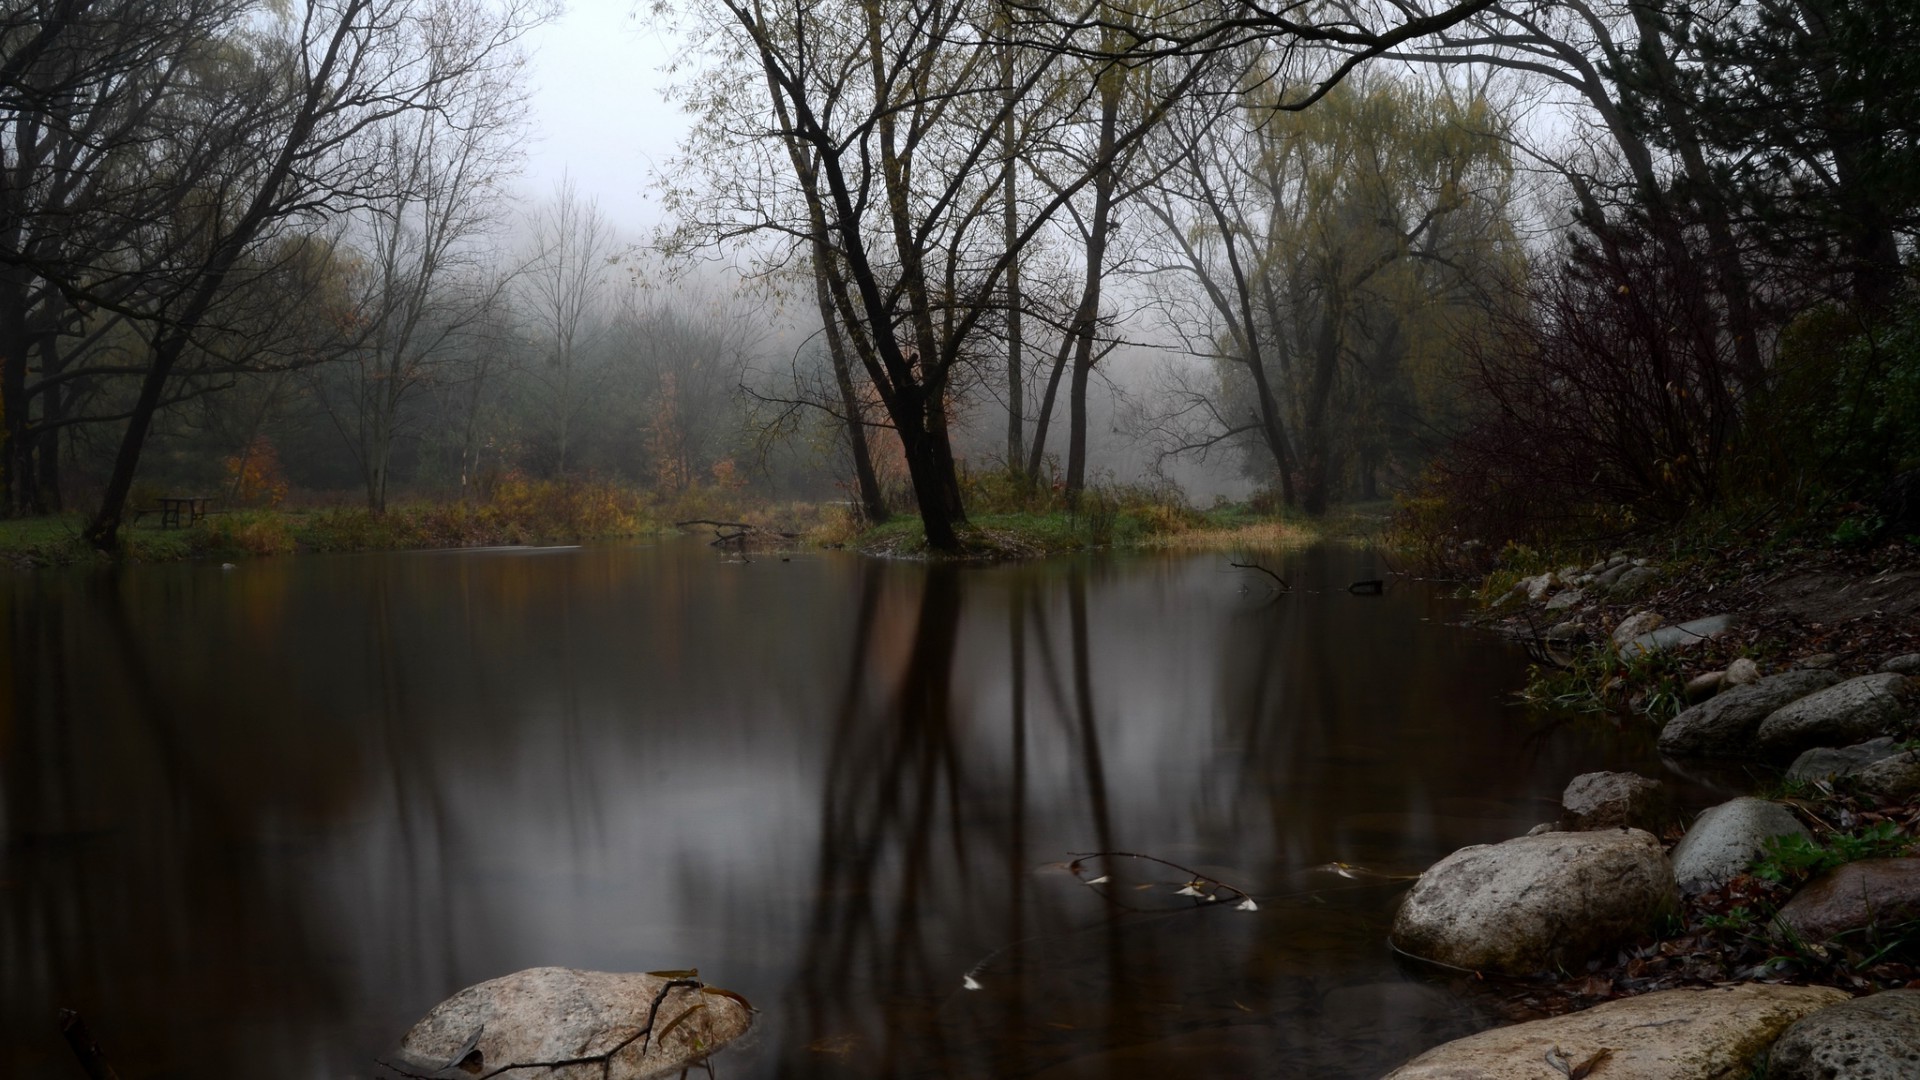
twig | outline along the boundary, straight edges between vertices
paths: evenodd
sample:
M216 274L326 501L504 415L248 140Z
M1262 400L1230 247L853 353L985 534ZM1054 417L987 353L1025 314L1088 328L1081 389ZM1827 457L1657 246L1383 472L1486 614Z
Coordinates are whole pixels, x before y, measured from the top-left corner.
M62 1008L57 1015L61 1032L90 1080L119 1080L118 1075L107 1062L103 1053L95 1042L84 1020L76 1011Z
M1291 586L1278 574L1264 567L1254 563L1245 563L1229 562L1230 567L1255 570L1268 575L1277 583L1282 591L1291 591Z

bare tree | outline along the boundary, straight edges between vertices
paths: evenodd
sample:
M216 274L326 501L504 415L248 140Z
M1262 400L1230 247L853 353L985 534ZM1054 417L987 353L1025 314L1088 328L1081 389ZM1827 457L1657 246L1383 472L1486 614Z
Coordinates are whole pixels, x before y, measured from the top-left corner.
M115 548L122 514L152 424L186 356L209 330L223 300L248 287L263 254L294 233L377 200L391 190L395 179L387 163L365 152L368 137L400 117L449 109L449 96L480 72L510 67L516 62L515 43L544 13L530 3L468 0L310 0L254 32L252 52L227 59L235 67L218 100L205 107L210 122L190 132L198 141L182 150L217 149L218 167L207 168L195 186L196 200L182 200L196 216L175 223L188 238L138 313L150 328L143 374L98 511L85 532L99 549Z
M615 238L595 199L582 199L570 177L562 177L552 198L535 211L532 221L534 251L524 278L522 302L546 357L537 378L547 388L550 432L553 442L555 472L564 476L570 468L574 425L583 403L581 362L606 299L609 267L616 256Z
M419 392L438 383L474 378L471 368L490 362L485 332L513 276L495 271L498 255L489 242L503 224L504 182L519 163L514 137L523 119L522 94L512 69L476 69L466 83L449 85L445 109L400 116L376 133L373 154L394 181L392 189L355 215L359 254L353 340L347 363L322 370L312 382L361 471L370 511L384 513L391 487L395 444L404 434L407 407Z

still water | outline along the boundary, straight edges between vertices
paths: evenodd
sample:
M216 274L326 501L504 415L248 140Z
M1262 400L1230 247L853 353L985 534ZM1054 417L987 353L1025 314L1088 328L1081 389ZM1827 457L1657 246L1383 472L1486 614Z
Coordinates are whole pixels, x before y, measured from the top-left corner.
M0 577L0 1076L78 1076L53 1022L58 1007L79 1009L124 1077L364 1077L420 1014L464 985L538 964L621 971L693 967L762 1010L752 1042L715 1062L721 1077L1373 1077L1427 1046L1490 1025L1493 1019L1394 958L1384 939L1401 880L1457 846L1506 838L1552 816L1567 779L1598 767L1659 767L1593 727L1547 724L1508 703L1526 660L1498 639L1456 626L1460 603L1414 583L1362 598L1342 587L1384 569L1344 548L1265 557L1296 589L1283 597L1218 555L1128 555L990 568L931 568L822 553L737 561L690 540L655 546L301 558ZM1113 880L1090 887L1065 864L1091 851L1147 854L1247 891L1257 912L1177 896L1187 874L1147 859L1095 861ZM1346 878L1324 868L1337 860L1378 874Z

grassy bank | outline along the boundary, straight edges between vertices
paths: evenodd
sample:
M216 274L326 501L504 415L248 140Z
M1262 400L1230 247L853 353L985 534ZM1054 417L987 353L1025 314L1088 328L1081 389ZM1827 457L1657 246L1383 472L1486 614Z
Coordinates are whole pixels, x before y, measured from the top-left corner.
M1305 546L1324 541L1373 542L1385 524L1389 503L1373 503L1343 508L1318 519L1296 514L1265 514L1242 504L1223 504L1202 512L1168 500L1126 499L1096 495L1085 499L1077 512L1063 506L974 512L961 530L962 559L1002 559L1037 557L1099 548L1187 550L1272 550ZM830 540L869 554L893 557L929 557L920 520L904 516Z
M359 552L614 540L672 533L675 523L696 520L748 523L756 528L754 543L846 548L889 557L924 557L928 554L919 519L907 513L869 527L841 503L765 503L731 491L695 490L669 499L606 485L518 484L505 487L485 502L416 502L396 505L380 516L356 506L218 511L185 528L161 529L157 514L147 513L121 531L122 556L129 561L231 560L306 552ZM1380 536L1392 506L1382 501L1341 508L1320 518L1263 512L1239 503L1198 511L1177 498L1109 488L1087 494L1077 511L1045 501L1009 507L1004 501L973 513L963 533L963 558L988 560L1041 557L1096 548L1195 550L1277 550L1325 541L1372 542ZM24 568L86 563L104 559L83 542L84 515L0 520L0 563Z
M153 562L274 556L302 551L339 552L558 543L643 536L667 531L668 514L688 508L609 485L517 482L503 485L485 502L421 502L396 505L377 515L363 507L342 506L299 509L238 509L217 511L183 528L162 529L156 512L142 514L121 528L121 556L132 562ZM0 560L25 567L86 563L104 558L81 539L87 520L80 514L0 521Z

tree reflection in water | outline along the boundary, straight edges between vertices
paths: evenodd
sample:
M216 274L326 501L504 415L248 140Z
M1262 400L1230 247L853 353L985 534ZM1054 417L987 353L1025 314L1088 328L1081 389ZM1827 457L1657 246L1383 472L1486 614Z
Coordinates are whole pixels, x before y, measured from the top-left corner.
M1130 829L1116 822L1100 705L1130 688L1126 673L1103 671L1095 637L1102 628L1088 596L1104 585L1100 567L1080 562L1053 574L930 567L921 580L906 660L877 687L870 661L894 626L878 614L886 581L878 567L863 576L861 611L827 765L809 939L783 1006L807 1052L785 1052L781 1075L966 1077L1284 1074L1310 1065L1315 1076L1373 1075L1430 1042L1484 1022L1398 976L1380 941L1395 885L1355 883L1245 852L1236 870L1274 895L1256 914L1176 896L1181 875L1150 861L1102 860L1082 878L1108 874L1109 882L1090 888L1065 870L1066 850L1033 850L1034 837L1076 838L1082 850L1114 851L1158 835L1187 834L1195 822L1141 826L1140 801L1165 813L1221 808L1227 820L1197 821L1230 851L1248 805L1293 803L1256 787L1295 767L1299 745L1277 703L1298 664L1324 664L1312 636L1292 644L1301 659L1280 663L1291 624L1285 612L1243 613L1216 659L1231 682L1217 735L1196 717L1193 740L1222 739L1232 766L1208 776L1131 777L1161 788L1134 792ZM1035 792L1032 750L1043 739L1052 773Z
M1236 595L1239 575L1204 557L1095 558L996 568L904 565L830 556L719 563L700 546L265 561L226 575L208 566L0 581L0 789L7 842L0 887L0 1073L51 1080L73 1069L50 1021L54 1007L79 1007L127 1074L249 1075L265 1059L286 1077L353 1075L433 1003L469 983L540 963L625 971L692 966L763 1007L758 1049L721 1064L728 1077L1375 1076L1415 1049L1486 1022L1398 969L1382 940L1399 883L1346 880L1312 869L1336 859L1386 870L1416 869L1455 846L1523 832L1574 772L1643 762L1500 707L1523 659L1437 622L1446 605L1415 589L1363 601L1337 589L1374 573L1351 553L1293 555L1276 565L1297 589L1271 605ZM1066 870L1074 851L1148 853L1251 891L1260 910L1197 906L1168 866L1111 860L1097 888Z

